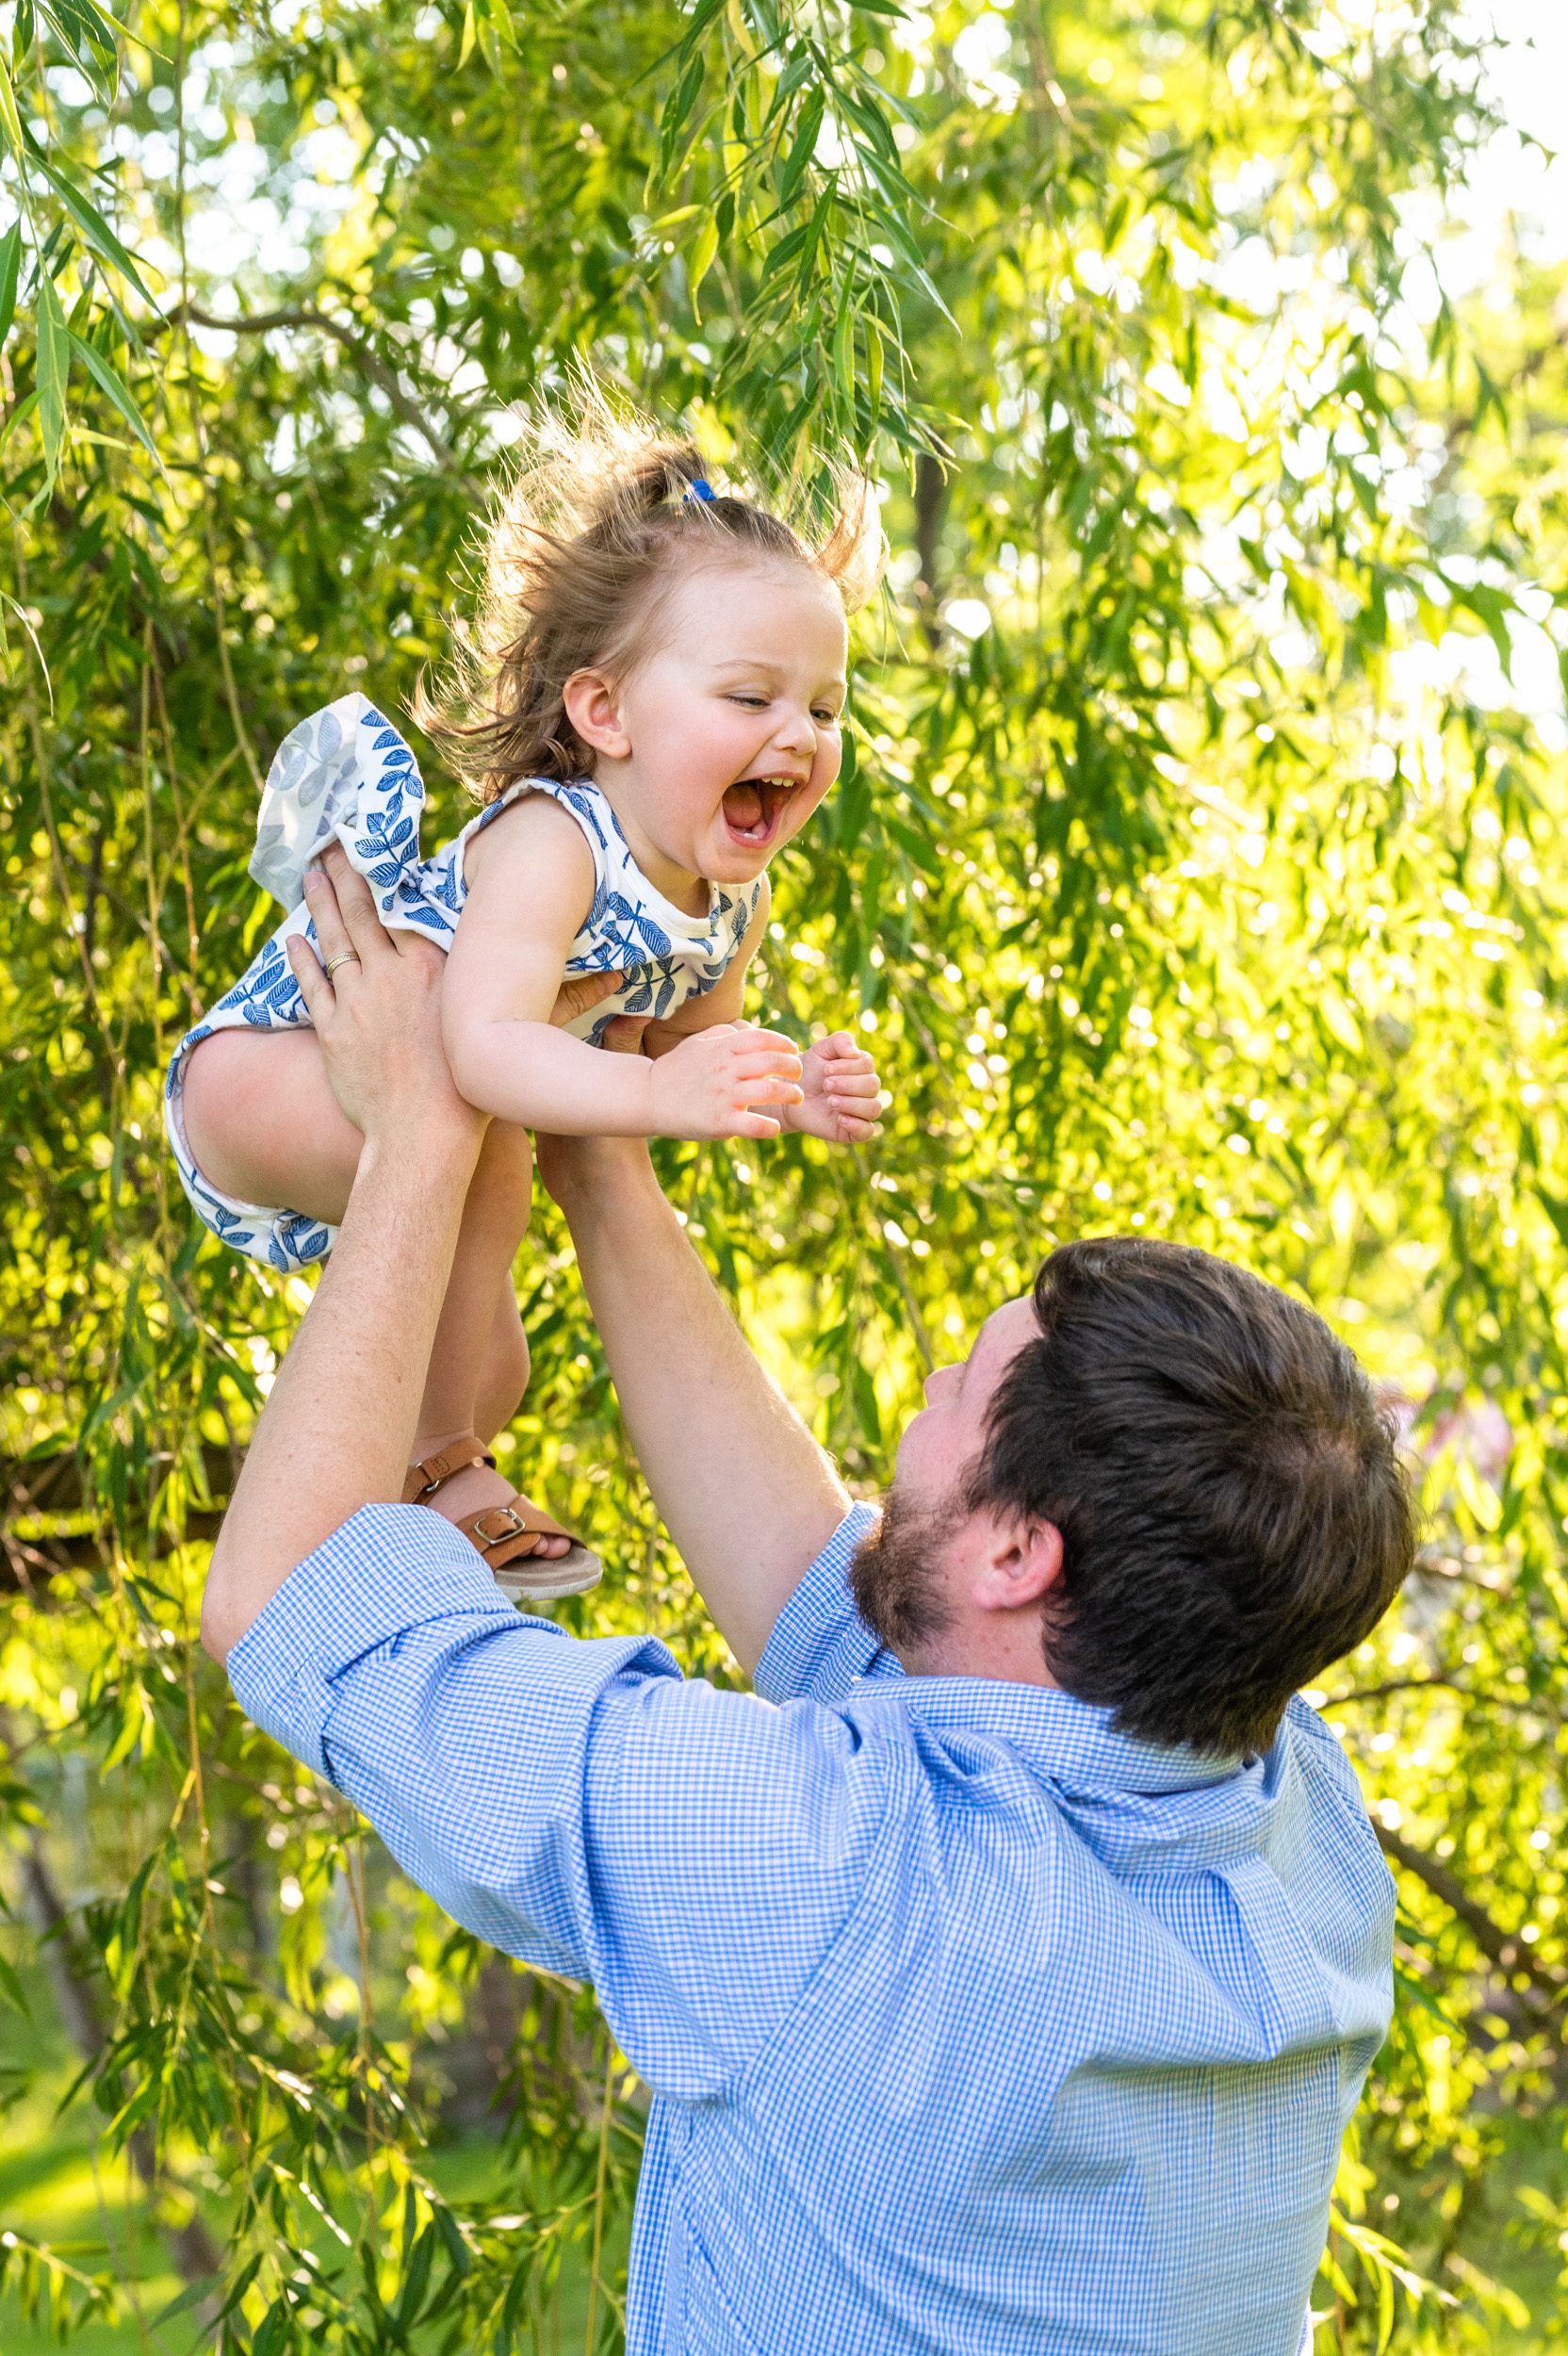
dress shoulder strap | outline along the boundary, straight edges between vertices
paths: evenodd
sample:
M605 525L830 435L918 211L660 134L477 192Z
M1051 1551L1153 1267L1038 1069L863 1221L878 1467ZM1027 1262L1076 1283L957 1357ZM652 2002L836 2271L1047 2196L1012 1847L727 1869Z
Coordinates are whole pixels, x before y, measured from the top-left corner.
M555 801L576 820L589 845L594 863L596 886L602 890L615 864L612 845L620 839L606 796L589 778L566 781L536 777L513 780L471 823L466 832L477 833L492 823L503 810L523 797L543 794Z

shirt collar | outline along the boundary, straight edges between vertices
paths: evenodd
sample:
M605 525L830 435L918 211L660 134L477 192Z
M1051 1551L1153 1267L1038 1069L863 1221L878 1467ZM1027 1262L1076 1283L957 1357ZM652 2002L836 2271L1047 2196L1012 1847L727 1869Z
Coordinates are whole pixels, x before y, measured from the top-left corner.
M1204 1753L1187 1746L1168 1746L1114 1731L1110 1708L1088 1704L1063 1691L990 1678L913 1676L905 1678L898 1696L910 1714L936 1731L996 1736L1005 1742L1026 1767L1065 1789L1150 1794L1182 1792L1233 1781L1247 1763L1236 1754Z

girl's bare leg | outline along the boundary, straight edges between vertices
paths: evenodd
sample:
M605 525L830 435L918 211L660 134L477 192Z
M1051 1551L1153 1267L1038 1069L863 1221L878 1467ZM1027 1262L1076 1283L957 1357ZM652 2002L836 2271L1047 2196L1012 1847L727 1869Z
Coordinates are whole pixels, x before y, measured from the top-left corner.
M188 1138L198 1166L217 1187L243 1201L282 1203L335 1225L343 1217L364 1139L336 1104L314 1034L302 1031L271 1032L218 1032L193 1050L186 1076L184 1113ZM488 1439L502 1426L492 1418L514 1412L527 1376L527 1353L512 1291L511 1266L527 1226L531 1201L531 1146L526 1131L492 1122L471 1182L453 1266L427 1375L412 1462L420 1461L470 1430ZM453 1476L430 1502L452 1520L511 1497L512 1486L497 1471L479 1465ZM566 1541L542 1538L533 1551L550 1556L565 1552Z
M513 1422L526 1394L531 1371L531 1356L509 1271L499 1295L480 1371L472 1430L488 1445Z

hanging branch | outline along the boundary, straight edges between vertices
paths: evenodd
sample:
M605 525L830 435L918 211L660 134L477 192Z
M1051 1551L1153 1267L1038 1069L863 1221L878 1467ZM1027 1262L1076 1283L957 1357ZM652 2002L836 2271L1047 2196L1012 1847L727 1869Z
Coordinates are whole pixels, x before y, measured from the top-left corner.
M1469 1892L1446 1866L1396 1832L1374 1821L1374 1829L1384 1852L1423 1884L1468 1931L1479 1950L1498 1971L1511 1977L1523 1974L1536 1993L1557 2008L1568 1994L1568 1975L1533 1955L1528 1945L1505 1929Z
M162 325L172 328L186 323L242 335L264 335L276 329L312 328L335 339L352 358L363 375L383 393L399 418L424 438L444 469L461 475L464 470L454 450L423 405L406 391L397 372L375 351L363 335L337 317L308 304L251 315L220 317L192 303L184 303L163 315Z

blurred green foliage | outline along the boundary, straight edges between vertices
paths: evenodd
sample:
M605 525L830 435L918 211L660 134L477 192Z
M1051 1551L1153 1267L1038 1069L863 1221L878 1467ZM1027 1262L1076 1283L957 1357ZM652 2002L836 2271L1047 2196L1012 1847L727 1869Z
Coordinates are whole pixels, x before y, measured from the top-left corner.
M19 2036L2 2087L25 2141L72 2047L102 2169L130 2184L183 2291L162 2321L134 2291L131 2244L7 2201L0 2289L64 2330L120 2315L141 2347L370 2351L613 2346L642 2104L588 1998L489 1958L407 1887L340 1805L241 1723L192 1640L204 1551L269 1373L307 1297L195 1232L162 1153L157 1093L169 1044L244 961L269 918L244 875L260 773L291 723L358 680L396 712L447 645L514 402L558 384L576 354L728 454L797 481L846 448L886 483L890 588L862 627L852 761L809 836L779 859L760 1012L874 1033L893 1101L876 1151L663 1149L668 1184L764 1352L858 1484L875 1485L922 1376L1066 1234L1124 1228L1201 1242L1310 1297L1399 1395L1429 1474L1429 1541L1401 1608L1324 1686L1399 1873L1401 2008L1348 2154L1320 2294L1319 2350L1556 2345L1568 1931L1563 1891L1568 1155L1558 1112L1568 1043L1562 935L1565 385L1560 280L1516 256L1492 297L1453 304L1429 263L1490 116L1467 14L1448 0L900 8L894 2L296 0L278 8L12 0L0 113L4 967L0 973L0 1453L8 1494L0 1656L8 1860L0 1998L55 2023ZM512 1457L615 1566L574 1625L657 1628L696 1671L729 1676L628 1459L560 1227L545 1207L518 1268L537 1368ZM495 2094L506 2191L454 2179L426 2149ZM436 819L459 823L459 794L430 762Z

